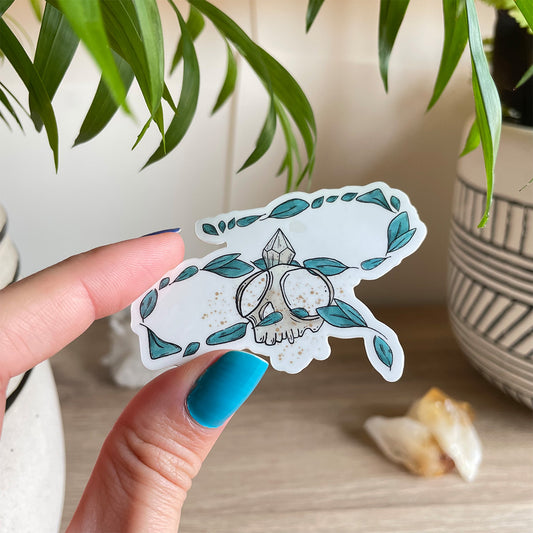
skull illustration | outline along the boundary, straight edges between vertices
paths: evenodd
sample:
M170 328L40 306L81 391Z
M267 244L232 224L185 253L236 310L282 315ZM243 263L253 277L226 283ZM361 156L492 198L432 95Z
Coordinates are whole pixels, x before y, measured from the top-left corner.
M266 270L253 274L242 282L237 291L236 297L237 309L240 315L247 319L253 327L256 342L271 345L287 340L291 344L307 330L314 332L319 330L324 321L316 312L317 308L329 305L333 302L334 290L328 278L317 270L307 269L293 262L295 255L294 249L279 228L262 252Z

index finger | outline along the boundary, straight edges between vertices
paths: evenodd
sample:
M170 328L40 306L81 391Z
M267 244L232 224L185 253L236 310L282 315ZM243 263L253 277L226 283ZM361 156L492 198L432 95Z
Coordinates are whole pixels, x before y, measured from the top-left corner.
M0 383L6 383L9 378L29 369L53 355L85 331L93 321L118 311L128 305L166 272L176 266L183 258L183 241L178 234L164 233L105 246L73 257L10 286L0 292L0 352L2 360L0 367Z

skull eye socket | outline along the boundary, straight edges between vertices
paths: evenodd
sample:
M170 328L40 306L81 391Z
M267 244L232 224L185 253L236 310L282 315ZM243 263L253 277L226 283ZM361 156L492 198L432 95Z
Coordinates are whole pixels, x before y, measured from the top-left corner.
M286 302L293 315L300 319L307 318L313 318L317 316L317 308L327 306L332 302L333 290L330 283L324 276L316 274L303 268L299 268L291 271L284 275L281 281L282 291Z
M271 285L271 277L268 272L261 272L244 285L240 290L239 311L243 317L250 313L260 305Z

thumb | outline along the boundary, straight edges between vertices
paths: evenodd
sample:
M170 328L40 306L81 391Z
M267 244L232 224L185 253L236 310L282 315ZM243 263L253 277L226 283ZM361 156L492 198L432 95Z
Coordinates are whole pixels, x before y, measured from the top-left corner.
M266 361L248 352L215 352L199 358L184 366L167 371L144 387L125 409L104 444L88 484L67 532L149 532L157 533L177 531L182 507L188 490L203 461L231 416L242 404L260 381L268 366Z

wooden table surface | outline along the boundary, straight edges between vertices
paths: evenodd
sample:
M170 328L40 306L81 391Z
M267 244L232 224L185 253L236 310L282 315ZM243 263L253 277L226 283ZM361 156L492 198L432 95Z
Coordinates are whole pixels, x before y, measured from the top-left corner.
M332 342L333 354L326 362L315 361L299 375L288 375L270 370L250 399L233 418L204 465L191 490L183 512L180 533L368 533L450 533L527 533L533 533L533 413L493 388L471 368L453 340L444 307L375 308L375 316L395 329L406 352L406 367L403 379L393 384L385 382L367 362L361 339ZM484 447L484 457L477 480L466 484L455 472L435 479L418 478L384 459L361 428L367 417L377 414L396 416L404 413L412 401L433 386L438 386L454 398L471 402L477 414L476 425ZM67 473L64 526L69 522L105 436L134 392L114 387L97 357L107 349L109 332L105 321L101 321L52 360L58 386L66 435Z

